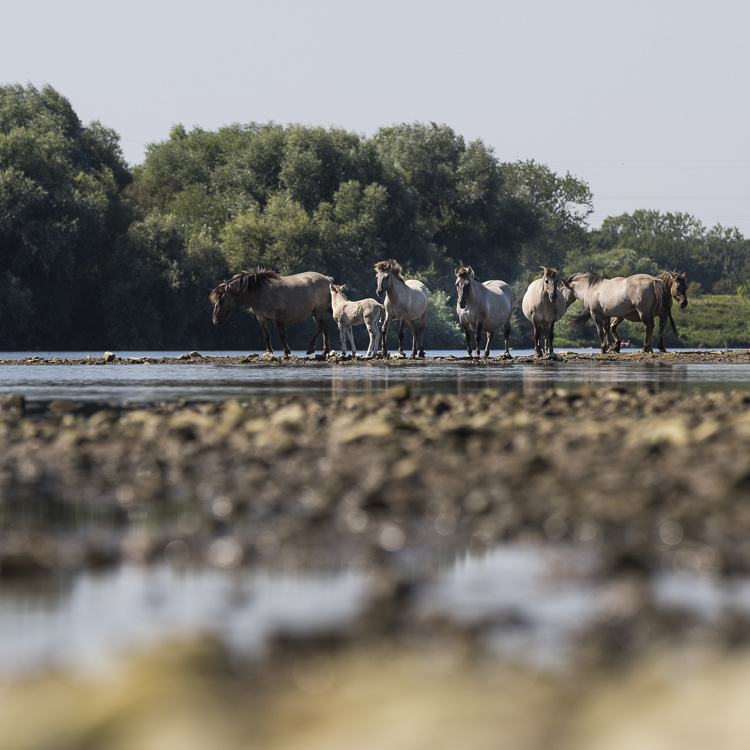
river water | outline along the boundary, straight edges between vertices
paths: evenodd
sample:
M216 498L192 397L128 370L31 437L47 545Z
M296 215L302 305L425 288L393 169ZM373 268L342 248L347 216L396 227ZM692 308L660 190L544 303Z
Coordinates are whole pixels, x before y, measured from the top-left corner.
M346 629L364 605L369 585L366 559L340 559L333 569L297 571L284 569L177 567L168 559L152 567L123 566L107 573L68 572L52 578L43 586L0 585L0 675L43 667L100 664L115 654L183 634L211 632L234 653L245 657L261 650L267 637L281 630ZM34 365L0 366L0 394L21 393L29 400L63 399L147 403L181 400L248 399L296 395L325 399L378 391L406 382L416 393L441 392L457 394L485 389L539 393L551 387L573 389L583 386L682 391L750 390L750 365L677 364L667 365L636 362L475 362L459 359L454 362L387 368L363 361L342 366L326 363L297 368L247 364L149 365L116 366ZM595 557L585 550L555 545L516 547L505 545L477 557L457 548L419 552L419 567L434 579L417 604L427 612L479 621L501 611L514 611L525 627L498 630L493 646L499 655L508 654L547 664L564 664L571 656L570 642L575 633L598 616L602 591L595 574ZM657 599L664 605L696 609L709 621L729 605L745 607L750 600L750 582L727 584L667 573L655 580ZM0 355L4 359L85 357L87 352L13 353ZM177 357L181 352L119 352L120 356ZM578 571L562 580L554 573L561 569ZM204 352L203 355L236 356L240 352ZM435 352L439 356L463 357L463 352ZM401 562L407 572L415 563L407 559Z
M405 363L397 368L366 361L341 365L326 362L304 367L269 367L264 364L205 364L195 365L153 364L118 366L64 365L26 365L0 366L0 395L20 393L30 400L67 399L84 402L157 403L183 400L200 401L298 396L326 399L382 391L396 384L407 383L414 393L464 393L492 389L502 393L516 391L532 394L555 388L570 390L587 384L596 389L616 386L635 389L694 391L750 390L750 364L723 365L703 363L669 364L606 360L595 362L534 362L468 361L460 351L434 352L439 357L455 356L455 362L440 361L425 367L423 363ZM13 352L0 355L1 359L24 359L31 356L70 358L101 357L101 352L51 352L47 353ZM176 357L183 352L120 352L121 357ZM239 356L242 352L203 352L204 356ZM530 355L532 350L513 352L517 356Z

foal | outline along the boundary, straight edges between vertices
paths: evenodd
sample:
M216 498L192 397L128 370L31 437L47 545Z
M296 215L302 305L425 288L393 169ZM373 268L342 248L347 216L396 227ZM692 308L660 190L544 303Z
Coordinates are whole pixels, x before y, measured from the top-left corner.
M344 292L346 285L340 285L330 284L333 317L337 324L340 332L342 356L346 356L347 348L347 336L351 346L352 355L357 355L352 330L353 325L364 324L369 332L369 345L366 357L373 357L377 351L380 341L380 325L385 316L385 310L383 305L371 298L355 301L350 301Z

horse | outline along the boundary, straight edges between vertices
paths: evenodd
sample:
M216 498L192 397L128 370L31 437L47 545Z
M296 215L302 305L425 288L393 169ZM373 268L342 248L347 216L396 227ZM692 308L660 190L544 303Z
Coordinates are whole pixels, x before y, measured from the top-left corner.
M655 277L645 274L607 279L593 271L576 273L564 279L564 283L570 288L577 299L583 302L586 309L571 322L570 326L581 326L590 316L595 322L600 341L601 353L606 352L609 348L610 318L627 318L641 321L646 329L642 352L653 352L651 343L655 317L659 316L662 320L661 329L667 324L664 316L668 314L670 303L669 295L663 283Z
M369 344L366 357L371 357L375 355L378 349L380 341L380 324L385 316L385 309L383 305L371 298L351 302L345 294L346 285L340 285L330 284L333 317L337 324L340 332L342 356L346 357L347 347L347 335L351 346L352 355L357 355L352 330L353 325L364 324L369 332Z
M419 346L419 357L424 358L424 329L428 306L428 291L426 286L418 280L403 280L401 267L394 259L378 261L375 266L378 297L385 297L385 316L382 327L382 354L387 357L387 333L391 320L402 320L398 331L399 353L403 355L404 324L408 324L412 334L413 344L411 357L415 359Z
M291 351L287 343L284 324L288 322L299 322L312 315L318 327L307 349L307 354L314 354L316 341L322 332L324 341L323 356L329 353L329 340L328 327L325 315L331 308L330 277L314 272L305 272L287 276L281 276L272 270L257 268L250 271L244 271L221 283L210 292L209 300L213 305L213 323L220 327L238 304L250 307L261 325L266 345L266 352L273 355L269 325L269 321L275 321L282 342L284 355L289 356Z
M676 300L682 310L688 305L687 294L687 285L686 274L675 271L662 271L654 277L662 283L667 292L666 315L660 315L660 323L657 342L657 346L662 353L667 351L663 344L663 337L666 326L665 316L667 318L675 335L678 335L676 326L671 313L672 299ZM612 350L618 353L621 349L622 342L616 330L617 326L625 319L637 322L639 318L637 312L633 312L628 316L613 318L610 323L610 330L613 340Z
M542 357L542 343L544 352L549 355L553 355L554 324L563 317L568 307L576 299L570 292L567 299L560 286L560 281L557 268L542 267L543 271L542 277L531 282L522 300L522 310L524 315L533 325L535 356Z
M503 329L505 348L504 358L511 358L509 347L511 313L515 301L513 292L508 284L500 280L490 280L483 283L476 277L471 267L455 269L458 297L456 310L466 338L467 354L471 359L472 353L470 331L475 330L476 357L480 355L480 341L482 332L486 330L487 338L484 356L489 358L492 341L495 331Z

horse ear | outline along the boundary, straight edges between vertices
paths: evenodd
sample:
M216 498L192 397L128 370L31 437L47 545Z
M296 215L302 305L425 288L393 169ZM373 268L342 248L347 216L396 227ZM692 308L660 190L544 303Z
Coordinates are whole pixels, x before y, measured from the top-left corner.
M339 288L342 292L343 291L347 289L347 285L345 284L341 284Z

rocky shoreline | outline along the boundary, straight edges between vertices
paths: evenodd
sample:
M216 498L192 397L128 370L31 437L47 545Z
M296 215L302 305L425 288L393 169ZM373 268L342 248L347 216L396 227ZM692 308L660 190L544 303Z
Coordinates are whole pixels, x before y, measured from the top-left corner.
M120 356L113 352L104 352L101 357L71 358L33 356L25 359L0 359L0 366L30 366L88 365L92 366L153 365L249 364L267 366L300 367L315 367L366 363L375 367L402 367L406 366L427 367L431 364L450 363L470 363L477 366L504 366L521 363L578 362L649 362L663 364L699 363L716 364L750 363L750 350L683 350L649 353L633 350L627 350L621 353L573 352L562 349L553 355L539 358L533 355L514 356L510 359L499 356L473 358L452 356L445 357L429 356L419 359L392 354L386 357L367 358L361 355L342 357L335 354L325 358L321 354L306 357L270 355L254 353L229 357L225 356L204 355L197 351L187 352L177 357Z

